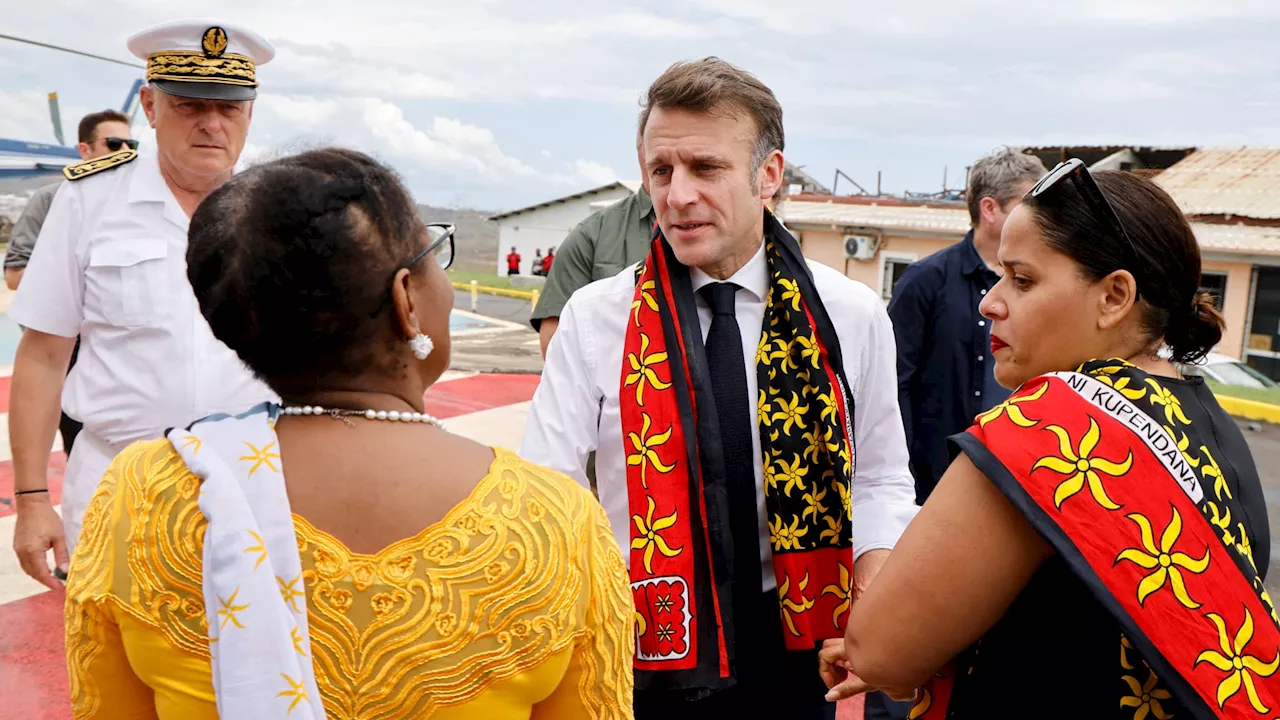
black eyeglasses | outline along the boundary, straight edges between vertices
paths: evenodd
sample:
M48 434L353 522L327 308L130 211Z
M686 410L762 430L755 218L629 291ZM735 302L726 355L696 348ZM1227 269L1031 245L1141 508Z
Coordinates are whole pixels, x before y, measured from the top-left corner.
M114 152L119 151L122 147L126 145L132 150L136 150L139 145L139 141L135 139L124 139L116 137L108 137L103 139L109 151Z
M452 264L454 257L454 241L456 229L454 225L447 223L427 223L426 228L428 242L424 248L406 261L399 264L393 273L390 282L394 285L396 273L403 269L410 269L434 251L436 261L442 268L447 270ZM392 294L388 292L369 317L377 317L390 300Z
M432 252L436 252L436 260L442 269L448 269L452 264L454 257L454 240L456 229L454 225L447 223L427 223L426 228L429 240L425 248L416 254L406 262L400 265L396 270L411 268Z
M1118 215L1097 184L1083 161L1076 157L1059 164L1037 182L1035 186L1027 193L1029 197L1040 197L1067 180L1073 183L1080 194L1095 212L1126 244L1129 248L1133 264L1129 269L1136 275L1142 263L1142 254L1126 231Z

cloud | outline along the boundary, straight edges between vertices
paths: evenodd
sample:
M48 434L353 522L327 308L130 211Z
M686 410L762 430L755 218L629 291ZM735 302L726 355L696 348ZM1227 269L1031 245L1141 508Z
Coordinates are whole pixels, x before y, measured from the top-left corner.
M944 165L961 168L976 153L1002 143L1113 141L1140 143L1277 143L1278 47L1280 4L1270 0L1083 0L1061 3L1002 0L919 0L909 3L852 3L847 0L804 0L780 5L776 0L576 0L439 2L311 0L304 14L287 4L223 0L218 13L269 36L279 47L277 59L260 70L263 89L250 141L263 152L333 142L372 152L399 169L420 196L489 207L514 206L595 185L634 165L629 140L638 97L671 62L715 54L753 71L776 92L785 109L789 159L822 177L872 161L896 181L892 189L934 187ZM0 43L0 66L5 72L0 136L49 139L43 90L58 87L69 127L73 106L107 82L127 87L132 70ZM122 58L124 38L138 28L172 18L172 9L151 0L56 0L6 9L6 32Z

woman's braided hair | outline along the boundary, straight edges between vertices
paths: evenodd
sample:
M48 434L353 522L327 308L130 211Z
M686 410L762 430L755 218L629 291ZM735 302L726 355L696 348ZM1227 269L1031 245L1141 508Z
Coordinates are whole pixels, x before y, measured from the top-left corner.
M191 219L187 254L188 276L203 314L216 337L237 353L252 371L279 392L325 378L396 372L401 361L389 295L392 278L401 263L421 249L425 230L414 203L394 172L363 154L348 149L318 149L258 165L234 177L203 200Z

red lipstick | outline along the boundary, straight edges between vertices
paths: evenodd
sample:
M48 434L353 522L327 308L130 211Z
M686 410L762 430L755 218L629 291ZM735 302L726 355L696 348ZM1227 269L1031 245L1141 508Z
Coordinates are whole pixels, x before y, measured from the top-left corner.
M1002 349L1009 347L1007 343L994 334L990 335L990 347L992 354L993 354Z

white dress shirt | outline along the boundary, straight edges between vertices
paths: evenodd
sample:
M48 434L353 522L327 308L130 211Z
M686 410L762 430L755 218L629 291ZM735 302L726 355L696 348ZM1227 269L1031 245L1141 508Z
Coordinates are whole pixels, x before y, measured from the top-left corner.
M8 314L21 326L57 336L81 338L80 352L63 388L62 405L67 414L83 423L86 451L110 456L135 440L159 437L166 428L185 426L202 417L219 412L239 413L275 395L252 375L236 354L215 338L200 311L186 273L188 217L164 181L155 155L147 154L122 166L60 186ZM105 467L100 456L87 464L72 458L64 491L64 515L76 513L92 493ZM81 442L76 442L74 455L80 455ZM78 468L86 477L71 477Z
M527 459L565 473L587 486L586 467L588 454L595 450L598 493L624 557L630 562L630 520L627 494L626 461L619 407L619 391L625 335L635 290L633 267L613 277L593 283L574 293L560 316L560 323L548 350L542 378L533 400L520 453ZM836 330L843 354L844 370L854 398L855 474L851 484L852 526L855 556L874 549L891 549L916 512L914 487L897 399L896 354L893 330L883 303L873 291L825 266L810 263L815 285ZM758 425L755 357L761 335L769 278L763 243L754 257L728 280L744 288L736 294L735 311L742 339L753 428ZM758 432L752 435L764 591L775 587L765 505L764 484ZM703 338L710 328L712 315L697 289L716 281L694 267L690 272Z

